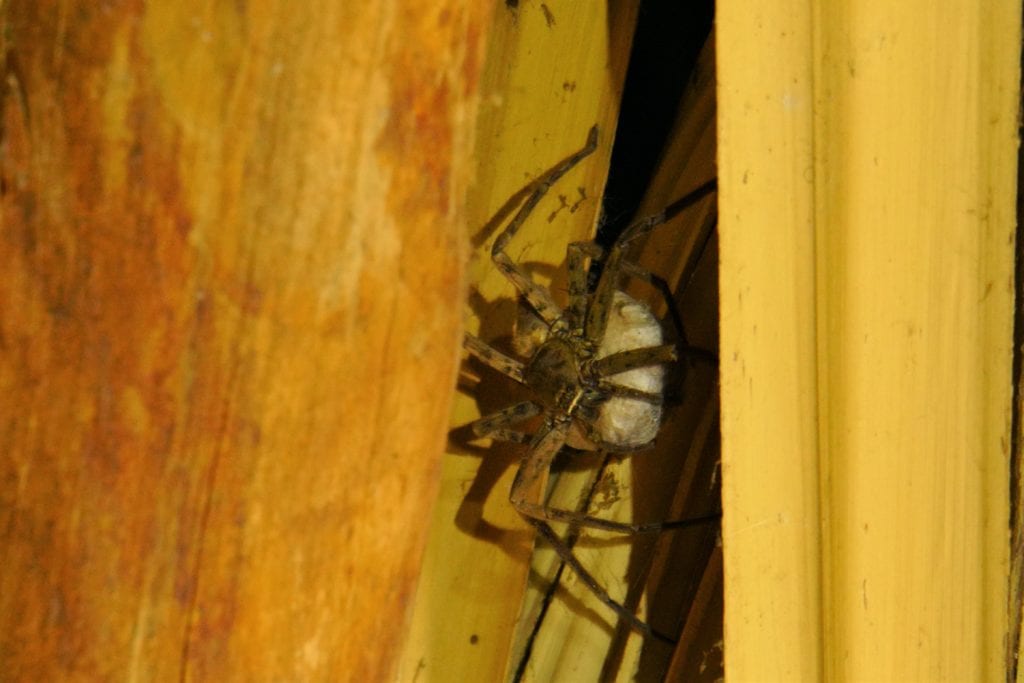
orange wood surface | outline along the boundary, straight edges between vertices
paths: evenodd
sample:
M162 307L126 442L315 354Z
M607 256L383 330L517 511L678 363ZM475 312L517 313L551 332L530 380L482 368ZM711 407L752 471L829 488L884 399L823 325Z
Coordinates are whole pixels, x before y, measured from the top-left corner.
M3 680L389 680L419 568L460 352L464 215L479 71L490 3L395 1L367 3L104 3L19 0L0 5L0 36L6 61L2 105L0 251L0 669Z

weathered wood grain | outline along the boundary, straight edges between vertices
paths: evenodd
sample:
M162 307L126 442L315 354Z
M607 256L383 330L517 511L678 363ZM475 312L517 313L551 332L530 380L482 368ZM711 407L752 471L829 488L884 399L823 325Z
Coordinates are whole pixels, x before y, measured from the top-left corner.
M3 5L2 196L0 239L0 667L6 680L387 680L392 674L420 563L459 355L466 190L482 50L490 16L487 3L389 1L376 3L168 3L10 2Z

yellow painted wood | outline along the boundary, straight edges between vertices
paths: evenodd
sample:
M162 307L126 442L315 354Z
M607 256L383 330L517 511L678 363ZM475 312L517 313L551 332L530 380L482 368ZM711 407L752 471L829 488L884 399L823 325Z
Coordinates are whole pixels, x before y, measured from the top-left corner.
M486 224L506 202L549 168L584 144L590 126L599 125L599 149L558 183L513 240L509 252L516 261L527 263L536 282L553 287L557 301L564 301L566 244L592 236L605 179L636 9L627 3L609 9L602 3L523 0L514 8L504 4L496 9L482 84L483 95L477 127L476 180L469 197L467 235L472 244L466 329L490 342L511 335L516 311L515 290L493 266L489 248L501 228ZM505 444L465 443L465 432L455 432L442 465L442 483L413 612L411 633L403 653L398 680L436 681L501 680L506 674L533 551L533 534L507 500L522 448ZM514 383L475 363L464 363L452 418L454 429L518 400Z
M720 288L723 480L723 538L725 577L725 652L727 676L734 681L821 679L820 576L821 546L819 529L816 394L813 187L807 176L813 171L812 62L809 5L795 2L769 4L753 12L748 4L725 1L717 6L719 107Z
M719 57L724 533L726 584L726 670L730 680L999 680L1004 676L1008 555L1008 468L1017 100L1019 95L1020 3L851 2L819 3L773 2L752 11L748 2L718 4Z

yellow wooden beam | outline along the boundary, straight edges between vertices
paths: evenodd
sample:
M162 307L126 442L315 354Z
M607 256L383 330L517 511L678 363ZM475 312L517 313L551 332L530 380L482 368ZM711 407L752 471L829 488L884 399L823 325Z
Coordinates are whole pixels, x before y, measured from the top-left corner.
M509 254L526 265L536 282L551 287L557 302L565 299L564 263L568 242L591 238L599 211L635 20L636 5L530 0L496 7L482 79L482 98L476 130L476 177L468 199L467 237L472 246L466 328L489 342L509 337L516 315L516 291L490 260L491 244L511 216L496 224L488 223L507 201L563 158L583 146L592 125L599 128L598 149L562 179L535 210L510 245ZM503 443L465 442L465 431L455 433L441 468L441 490L434 513L420 583L412 611L412 628L402 656L399 680L437 681L502 680L507 668L515 669L523 645L513 646L533 554L533 532L508 502L509 489L524 448ZM452 426L457 429L484 414L518 401L514 382L474 363L465 363L452 416Z
M1009 432L1017 105L1019 93L1020 2L870 2L750 4L726 1L718 4L720 125L724 548L726 575L726 669L731 680L1000 680L1005 663Z
M726 587L725 632L726 669L731 680L818 680L821 676L821 585L816 404L815 251L813 189L813 93L810 7L805 3L777 3L752 11L748 4L722 2L718 8L720 235L720 289L723 470L723 539Z

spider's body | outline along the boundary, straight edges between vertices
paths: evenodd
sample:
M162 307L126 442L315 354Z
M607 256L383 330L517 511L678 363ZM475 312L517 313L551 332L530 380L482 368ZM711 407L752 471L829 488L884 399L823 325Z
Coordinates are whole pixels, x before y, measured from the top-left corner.
M644 398L610 395L594 372L590 361L605 358L615 353L659 346L663 343L662 327L648 305L620 291L615 290L604 336L598 345L586 337L583 329L571 326L563 314L550 328L534 315L520 315L513 346L517 353L529 359L524 367L524 381L547 411L574 418L566 442L576 448L593 451L599 443L619 449L635 450L649 445L657 435L663 409L658 401L663 391L663 367L659 365L640 367L617 374L604 383L644 393Z
M524 381L532 389L546 408L572 416L586 405L585 398L589 383L582 373L580 352L583 340L569 335L552 335L542 343L524 367Z
M623 277L639 278L659 288L668 300L665 282L625 258L630 242L714 190L713 180L656 215L631 225L609 250L591 242L574 242L567 247L568 305L560 308L547 290L536 284L525 270L508 256L505 248L542 197L558 179L597 148L597 131L594 127L584 147L560 163L537 182L513 219L493 242L492 260L535 313L519 321L514 348L523 361L503 354L476 337L466 334L465 349L485 364L529 388L536 399L516 403L472 423L476 436L529 445L510 492L511 503L548 541L596 595L638 631L651 635L651 628L607 594L546 522L554 520L627 533L662 530L667 525L619 523L551 507L543 503L544 483L553 460L566 443L577 448L632 452L650 447L660 427L664 365L677 359L677 346L664 343L661 325L648 306L621 291ZM588 288L588 262L604 264L596 288ZM533 435L512 427L541 416L541 425Z

